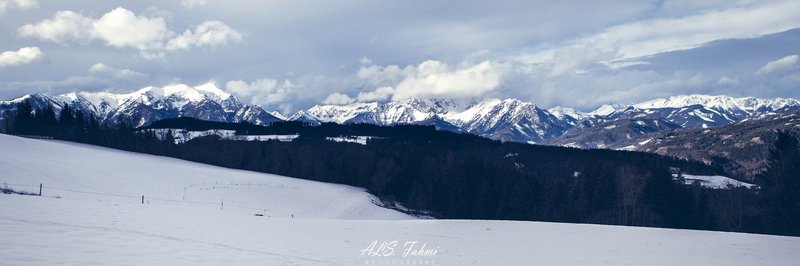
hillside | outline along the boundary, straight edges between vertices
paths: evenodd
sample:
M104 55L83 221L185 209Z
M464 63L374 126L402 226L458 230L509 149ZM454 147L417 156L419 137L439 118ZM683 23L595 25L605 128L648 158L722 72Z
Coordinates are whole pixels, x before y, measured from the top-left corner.
M800 137L800 111L794 111L783 114L774 114L759 119L749 120L740 123L705 129L688 129L652 134L642 141L626 147L627 149L650 152L698 161L702 161L723 168L727 173L748 180L752 180L754 176L766 169L768 152L773 146L778 131L784 131Z
M410 220L407 215L375 206L363 189L205 165L168 158L58 141L24 139L0 134L0 175L9 188L38 192L38 183L44 183L43 197L0 194L0 258L3 264L164 265L353 265L433 261L434 265L581 265L594 264L623 265L663 264L674 265L792 265L800 248L800 238L734 233L593 225L475 220ZM403 256L401 249L389 256L364 256L361 251L375 243L416 241L437 253L432 256ZM146 194L145 204L141 204L139 194Z
M5 135L0 135L0 183L12 189L38 192L38 185L43 184L43 196L71 199L96 199L109 202L140 203L142 194L147 204L189 206L194 208L218 210L221 204L229 211L252 215L257 213L278 217L331 218L352 219L410 219L407 215L376 206L373 202L376 198L360 188L318 182L261 173L223 168L165 157L126 152L94 146L58 141L33 140Z

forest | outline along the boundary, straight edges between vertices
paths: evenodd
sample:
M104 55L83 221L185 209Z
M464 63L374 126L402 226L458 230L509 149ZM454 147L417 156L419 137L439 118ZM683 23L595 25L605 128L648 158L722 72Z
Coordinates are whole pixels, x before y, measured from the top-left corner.
M681 160L649 153L596 149L590 150L494 141L473 135L439 131L431 126L402 125L394 126L324 124L313 126L297 122L281 122L265 126L209 122L186 118L163 120L143 128L120 127L112 128L102 127L93 116L67 106L57 112L50 108L36 110L24 102L3 120L7 134L48 136L61 140L72 141L143 153L167 156L225 167L270 173L305 179L363 187L381 199L384 206L434 218L515 220L624 225L762 233L800 236L800 147L796 138L781 133L771 153L767 171L757 176L759 188L708 189L697 185L684 185L681 173L713 175L725 174L722 170L697 162ZM201 130L227 129L243 135L274 134L300 134L292 142L231 140L212 135L176 144L170 131L164 137L155 133L160 128ZM325 140L337 136L371 136L366 145Z

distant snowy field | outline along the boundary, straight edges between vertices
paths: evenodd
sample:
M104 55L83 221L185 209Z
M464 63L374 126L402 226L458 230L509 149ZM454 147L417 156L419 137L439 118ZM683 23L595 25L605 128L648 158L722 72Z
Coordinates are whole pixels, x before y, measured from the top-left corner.
M751 188L756 187L755 185L743 182L723 176L709 176L691 175L685 174L683 176L685 184L690 185L698 182L701 186L718 189L728 188L735 187L744 187Z
M359 188L301 180L287 177L221 168L174 159L119 151L67 142L24 139L0 134L0 184L7 183L9 188L38 193L38 183L44 183L43 197L0 194L0 264L5 265L389 265L424 264L437 265L795 265L800 251L800 238L732 233L591 225L501 221L452 220L417 220L404 214L376 206L372 195ZM429 252L420 256L404 255L404 245L418 241L411 250ZM385 242L395 249L393 253L378 247ZM365 252L375 242L372 256ZM145 204L141 204L141 195L145 195Z

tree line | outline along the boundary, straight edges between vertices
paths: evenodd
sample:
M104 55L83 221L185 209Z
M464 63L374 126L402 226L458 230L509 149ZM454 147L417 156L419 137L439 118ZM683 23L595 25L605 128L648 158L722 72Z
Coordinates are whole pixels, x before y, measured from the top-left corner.
M125 150L168 156L214 165L276 174L305 179L364 187L390 207L404 207L439 218L523 220L643 226L796 235L800 235L800 168L800 150L796 138L781 133L771 153L768 170L757 177L759 189L736 188L726 189L709 189L698 184L686 186L679 173L706 174L724 174L720 169L700 163L647 153L596 149L588 150L495 141L468 134L438 131L431 126L398 125L394 126L324 124L312 127L301 123L274 123L268 127L245 124L212 125L207 122L184 118L153 123L150 127L135 129L128 127L109 128L100 126L96 118L66 105L57 112L50 108L35 110L23 102L13 115L5 119L8 133L42 135ZM224 128L242 134L300 134L292 142L232 140L211 135L176 144L172 130L160 135L156 131L164 128L187 128L202 130ZM328 141L327 136L371 136L366 145Z

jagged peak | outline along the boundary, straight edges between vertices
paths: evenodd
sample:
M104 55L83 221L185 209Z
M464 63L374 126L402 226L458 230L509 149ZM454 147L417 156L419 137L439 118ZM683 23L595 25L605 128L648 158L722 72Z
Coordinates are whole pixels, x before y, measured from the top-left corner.
M217 100L219 101L228 99L232 97L233 97L233 95L224 91L218 87L216 85L214 82L209 82L195 87L195 89L201 92L205 92L204 94L208 96L212 96Z
M575 109L566 107L558 106L546 110L551 114L558 118L558 119L563 120L567 117L570 117L576 120L581 120L587 117L589 114L581 112Z
M752 111L764 107L768 107L774 109L778 109L787 106L800 106L800 101L789 98L781 98L765 99L753 97L734 97L723 95L714 95L690 94L688 95L679 95L656 99L651 100L636 104L634 106L641 109L670 108L680 108L695 105L700 105L709 108L728 110L733 110L737 109L745 111Z
M279 111L276 110L274 111L269 112L269 114L281 120L287 121L288 119L289 121L289 117L288 117Z
M603 104L592 112L588 113L588 115L593 116L605 116L610 115L614 113L628 109L631 106L619 104Z

